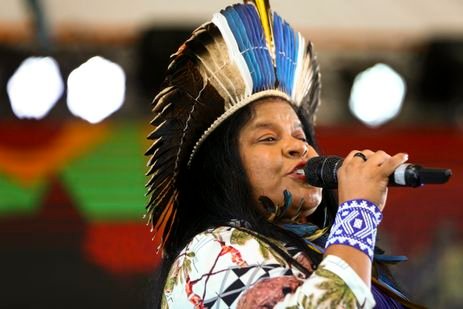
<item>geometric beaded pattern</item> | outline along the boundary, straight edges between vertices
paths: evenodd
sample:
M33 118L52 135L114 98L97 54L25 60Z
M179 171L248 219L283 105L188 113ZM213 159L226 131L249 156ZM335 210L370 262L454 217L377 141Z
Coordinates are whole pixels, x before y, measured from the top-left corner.
M353 247L367 254L372 261L376 237L377 227L382 219L382 213L375 204L367 200L359 199L347 201L341 204L336 215L335 221L331 229L331 231L325 246L326 248L333 244L341 244Z

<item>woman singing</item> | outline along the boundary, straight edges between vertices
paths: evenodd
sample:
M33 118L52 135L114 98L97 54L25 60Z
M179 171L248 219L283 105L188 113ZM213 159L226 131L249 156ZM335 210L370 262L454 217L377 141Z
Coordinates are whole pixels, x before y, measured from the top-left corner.
M417 308L397 288L382 258L381 250L375 247L376 233L386 201L388 177L396 167L409 159L405 153L390 155L382 151L354 150L347 155L338 173L338 191L332 191L308 185L303 167L309 159L318 155L313 129L320 92L320 75L311 44L269 8L268 1L246 1L250 3L232 5L214 15L211 21L199 27L172 57L163 86L153 103L153 133L148 137L154 142L146 154L150 156L148 216L154 231L162 236L160 247L163 254L161 277L163 289L155 296L156 305L165 308L373 308Z

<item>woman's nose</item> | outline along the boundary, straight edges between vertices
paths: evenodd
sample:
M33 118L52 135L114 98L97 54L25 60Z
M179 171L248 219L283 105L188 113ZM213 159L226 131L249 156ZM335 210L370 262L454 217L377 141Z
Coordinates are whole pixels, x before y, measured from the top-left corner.
M288 142L285 149L284 148L284 153L287 157L294 158L300 158L316 156L317 155L314 149L306 142L302 141L303 140L293 138L289 141Z

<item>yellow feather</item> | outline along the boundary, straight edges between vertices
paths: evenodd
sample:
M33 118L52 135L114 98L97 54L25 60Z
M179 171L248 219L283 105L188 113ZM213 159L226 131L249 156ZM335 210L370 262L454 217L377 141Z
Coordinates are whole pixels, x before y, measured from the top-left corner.
M308 237L305 238L309 240L309 241L313 241L319 238L325 234L328 230L328 228L326 227L321 229L316 230L313 234Z
M268 47L269 47L272 55L274 55L274 51L273 32L271 18L272 18L269 0L244 0L244 3L253 3L256 7L258 11L260 17Z

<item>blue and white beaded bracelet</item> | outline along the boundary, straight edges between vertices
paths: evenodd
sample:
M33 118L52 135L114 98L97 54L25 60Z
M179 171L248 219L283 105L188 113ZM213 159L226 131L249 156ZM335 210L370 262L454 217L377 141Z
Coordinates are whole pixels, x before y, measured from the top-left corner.
M326 244L326 248L331 245L336 244L348 245L357 249L363 252L369 256L372 261L374 250L376 238L377 228L382 219L382 214L378 207L373 203L367 200L358 199L344 202L339 207L336 217Z

